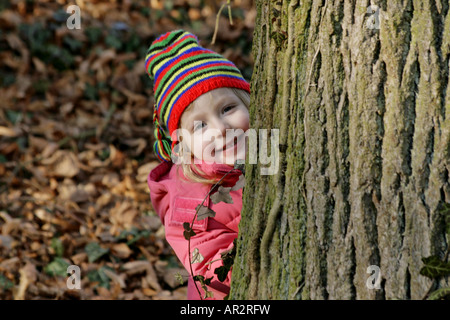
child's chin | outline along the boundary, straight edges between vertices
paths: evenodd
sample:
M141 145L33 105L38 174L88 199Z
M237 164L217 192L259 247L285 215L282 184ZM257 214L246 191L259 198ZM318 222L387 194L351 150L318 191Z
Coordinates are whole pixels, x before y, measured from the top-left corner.
M232 166L236 163L236 161L240 160L241 161L245 161L245 156L240 155L238 156L233 156L227 157L224 159L220 159L215 162L225 164Z

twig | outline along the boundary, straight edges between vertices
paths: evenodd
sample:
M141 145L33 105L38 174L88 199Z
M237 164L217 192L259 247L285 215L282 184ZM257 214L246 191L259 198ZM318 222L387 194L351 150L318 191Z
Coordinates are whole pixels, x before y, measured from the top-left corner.
M217 33L218 32L220 15L225 6L228 6L228 13L229 17L230 25L233 25L233 23L231 9L231 5L230 1L232 0L227 0L227 3L224 3L219 10L217 14L216 19L215 28L213 38L211 44L215 44Z
M217 15L216 18L215 29L213 37L211 44L215 44L217 34L219 25L219 21L220 15L222 11L226 4L223 4L219 10Z
M229 17L230 25L233 25L233 21L232 17L231 6L230 1L232 0L227 0L228 7L228 11Z

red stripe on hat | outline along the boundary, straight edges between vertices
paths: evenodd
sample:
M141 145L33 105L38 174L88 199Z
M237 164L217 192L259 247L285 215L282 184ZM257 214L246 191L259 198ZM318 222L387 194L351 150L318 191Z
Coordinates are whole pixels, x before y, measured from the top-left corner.
M166 39L171 33L172 32L167 32L167 33L161 36L157 39L154 41L152 45L156 44Z
M153 61L156 58L163 54L168 52L176 46L177 46L182 42L186 41L186 39L191 38L197 40L194 35L189 34L182 37L176 42L171 45L171 46L165 48L151 57L150 56L149 61Z
M188 76L193 72L198 72L204 69L213 67L222 66L228 66L232 67L229 62L224 61L219 63L210 64L196 68L189 70L189 72L184 72L183 76L178 77L176 81L171 84L166 90L166 94L161 100L159 104L159 109L163 105L166 99L170 94L170 93L174 87L175 88L178 83Z

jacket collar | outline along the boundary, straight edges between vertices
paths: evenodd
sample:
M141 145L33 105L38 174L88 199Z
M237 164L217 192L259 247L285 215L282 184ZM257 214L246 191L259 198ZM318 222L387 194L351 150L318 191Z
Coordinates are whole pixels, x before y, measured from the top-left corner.
M193 169L197 168L203 172L209 178L220 178L227 174L226 178L222 182L227 185L237 181L242 173L240 170L234 170L230 172L233 168L232 166L225 164L211 163L203 161L199 163L193 163ZM150 172L149 176L149 180L156 182L160 181L163 177L169 174L169 179L178 178L177 176L176 170L172 170L175 165L170 161L168 162L163 162L156 167ZM182 170L179 170L178 174L182 175Z

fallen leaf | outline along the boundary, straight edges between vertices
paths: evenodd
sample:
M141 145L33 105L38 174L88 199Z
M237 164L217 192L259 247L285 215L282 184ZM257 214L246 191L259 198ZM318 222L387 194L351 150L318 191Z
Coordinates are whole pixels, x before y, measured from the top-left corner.
M49 158L45 159L40 162L43 164L49 166L48 171L50 175L61 177L65 177L72 178L78 174L80 169L79 168L78 161L75 155L71 152L64 150L58 150Z
M122 259L126 259L132 254L132 250L129 248L127 244L123 243L117 243L119 244L114 244L111 248L111 250L112 254Z
M114 272L108 269L104 269L104 273L112 280L118 284L119 284L120 288L126 288L126 285L124 280L122 277L118 275Z
M19 287L16 292L14 296L14 300L24 300L26 291L30 284L32 284L36 281L37 273L35 266L31 263L27 261L26 265L19 270L20 278Z
M19 132L13 129L8 127L0 126L0 136L13 137L17 137L19 134Z

